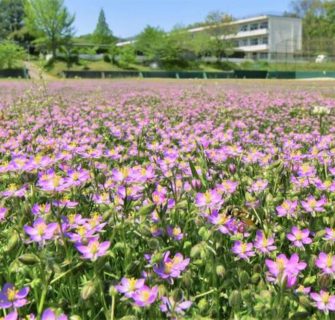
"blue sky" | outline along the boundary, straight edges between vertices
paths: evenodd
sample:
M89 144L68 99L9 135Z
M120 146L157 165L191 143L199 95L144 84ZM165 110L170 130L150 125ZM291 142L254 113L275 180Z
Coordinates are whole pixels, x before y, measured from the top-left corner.
M100 9L104 9L108 23L114 34L121 37L126 37L133 36L140 32L146 25L159 26L168 31L174 26L178 24L186 25L195 22L203 20L207 13L214 10L218 10L232 14L235 17L242 17L260 13L280 13L288 9L291 0L282 0L278 1L270 0L172 0L65 0L65 4L71 12L76 14L75 27L78 35L92 32L95 27Z

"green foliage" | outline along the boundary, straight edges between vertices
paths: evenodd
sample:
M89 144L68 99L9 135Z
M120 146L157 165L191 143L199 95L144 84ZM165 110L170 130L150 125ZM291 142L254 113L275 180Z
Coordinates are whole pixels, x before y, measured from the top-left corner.
M138 36L136 40L135 47L136 50L144 54L149 61L158 61L160 52L162 48L162 46L165 41L166 34L162 29L153 27L148 25Z
M335 2L331 0L326 1L316 0L296 0L291 2L291 12L287 15L303 18L303 51L309 54L315 55L324 52L328 54L334 54L333 44L331 40L335 35L335 28L334 24L335 12Z
M0 39L4 39L9 37L13 33L19 31L23 27L24 9L23 0L0 0Z
M56 56L56 50L60 45L68 42L71 38L73 34L73 27L72 27L75 17L69 13L67 9L64 5L64 0L27 0L25 3L25 24L30 32L37 37L36 43L40 45L46 46L47 49L51 51L54 57Z
M232 16L219 11L215 11L208 14L206 18L207 25L211 26L204 31L210 39L209 46L209 50L215 57L220 58L224 56L229 56L233 54L234 42L230 39L224 37L226 36L235 34L237 31L235 26L231 24L233 20Z
M24 49L14 43L9 41L5 41L5 42L0 43L0 69L5 68L11 69L12 68L18 66L19 63L24 59L25 53Z
M96 27L94 32L92 36L92 39L95 43L100 44L110 44L110 43L115 41L115 37L114 37L112 32L109 27L108 23L107 23L104 11L101 9Z
M130 65L135 63L136 61L136 56L134 47L129 45L122 48L120 51L118 63L120 66L121 67L127 69L131 66Z

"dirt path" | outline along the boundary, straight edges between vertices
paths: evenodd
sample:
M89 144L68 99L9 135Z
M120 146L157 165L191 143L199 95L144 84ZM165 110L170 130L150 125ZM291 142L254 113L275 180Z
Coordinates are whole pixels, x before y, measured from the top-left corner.
M32 62L26 61L25 64L25 66L29 73L30 78L33 80L41 80L50 81L58 79L48 74L41 68L40 68Z

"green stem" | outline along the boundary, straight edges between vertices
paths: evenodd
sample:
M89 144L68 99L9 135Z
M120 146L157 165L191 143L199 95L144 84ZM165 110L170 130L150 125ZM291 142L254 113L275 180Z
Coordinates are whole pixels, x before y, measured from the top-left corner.
M197 299L203 297L212 293L218 290L216 289L212 289L208 291L201 294L195 296L194 299Z
M39 301L38 310L38 315L42 315L40 314L42 313L45 300L47 292L48 285L45 285L43 289L41 297Z
M115 306L115 296L113 293L112 297L112 301L111 312L111 318L109 319L114 320Z

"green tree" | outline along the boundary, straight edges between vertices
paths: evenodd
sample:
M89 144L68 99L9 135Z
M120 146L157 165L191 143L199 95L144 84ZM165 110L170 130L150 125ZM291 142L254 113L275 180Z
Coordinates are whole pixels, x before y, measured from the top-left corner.
M215 57L219 59L223 56L228 56L234 53L234 43L233 38L228 36L235 35L237 31L235 26L232 23L233 19L232 16L219 11L213 11L208 14L206 18L206 26L205 32L209 35L210 39L210 51Z
M103 9L101 9L98 20L95 30L93 34L93 41L98 44L110 44L110 43L115 41L115 37L114 37L112 32L110 29L108 24L106 20L105 14Z
M137 36L135 44L135 49L140 52L144 54L149 61L159 61L159 56L161 52L162 47L166 39L166 33L161 29L156 27L148 26Z
M75 16L70 14L65 6L63 0L26 0L24 10L25 8L25 23L29 31L37 37L36 43L45 45L52 53L53 57L56 57L56 51L59 46L69 41L73 35L73 24Z
M131 45L127 45L120 49L118 57L119 57L118 64L123 68L129 68L132 63L133 65L136 61L136 56L134 47Z
M11 69L12 68L18 65L23 60L26 53L25 53L24 49L13 42L9 41L5 41L0 43L0 69L5 68Z
M177 67L186 68L196 59L196 55L192 49L192 34L188 32L184 28L180 28L176 27L163 39L159 52L159 58L161 63L167 68L173 68Z
M24 11L24 7L23 0L0 0L0 39L4 39L9 37L13 33L19 31L23 27Z
M331 9L333 1L311 0L295 0L290 3L291 12L290 10L291 16L302 18L303 34L303 50L305 54L314 55L321 52L326 53L333 51L332 46L333 46L330 40L334 34L334 21L331 15Z

